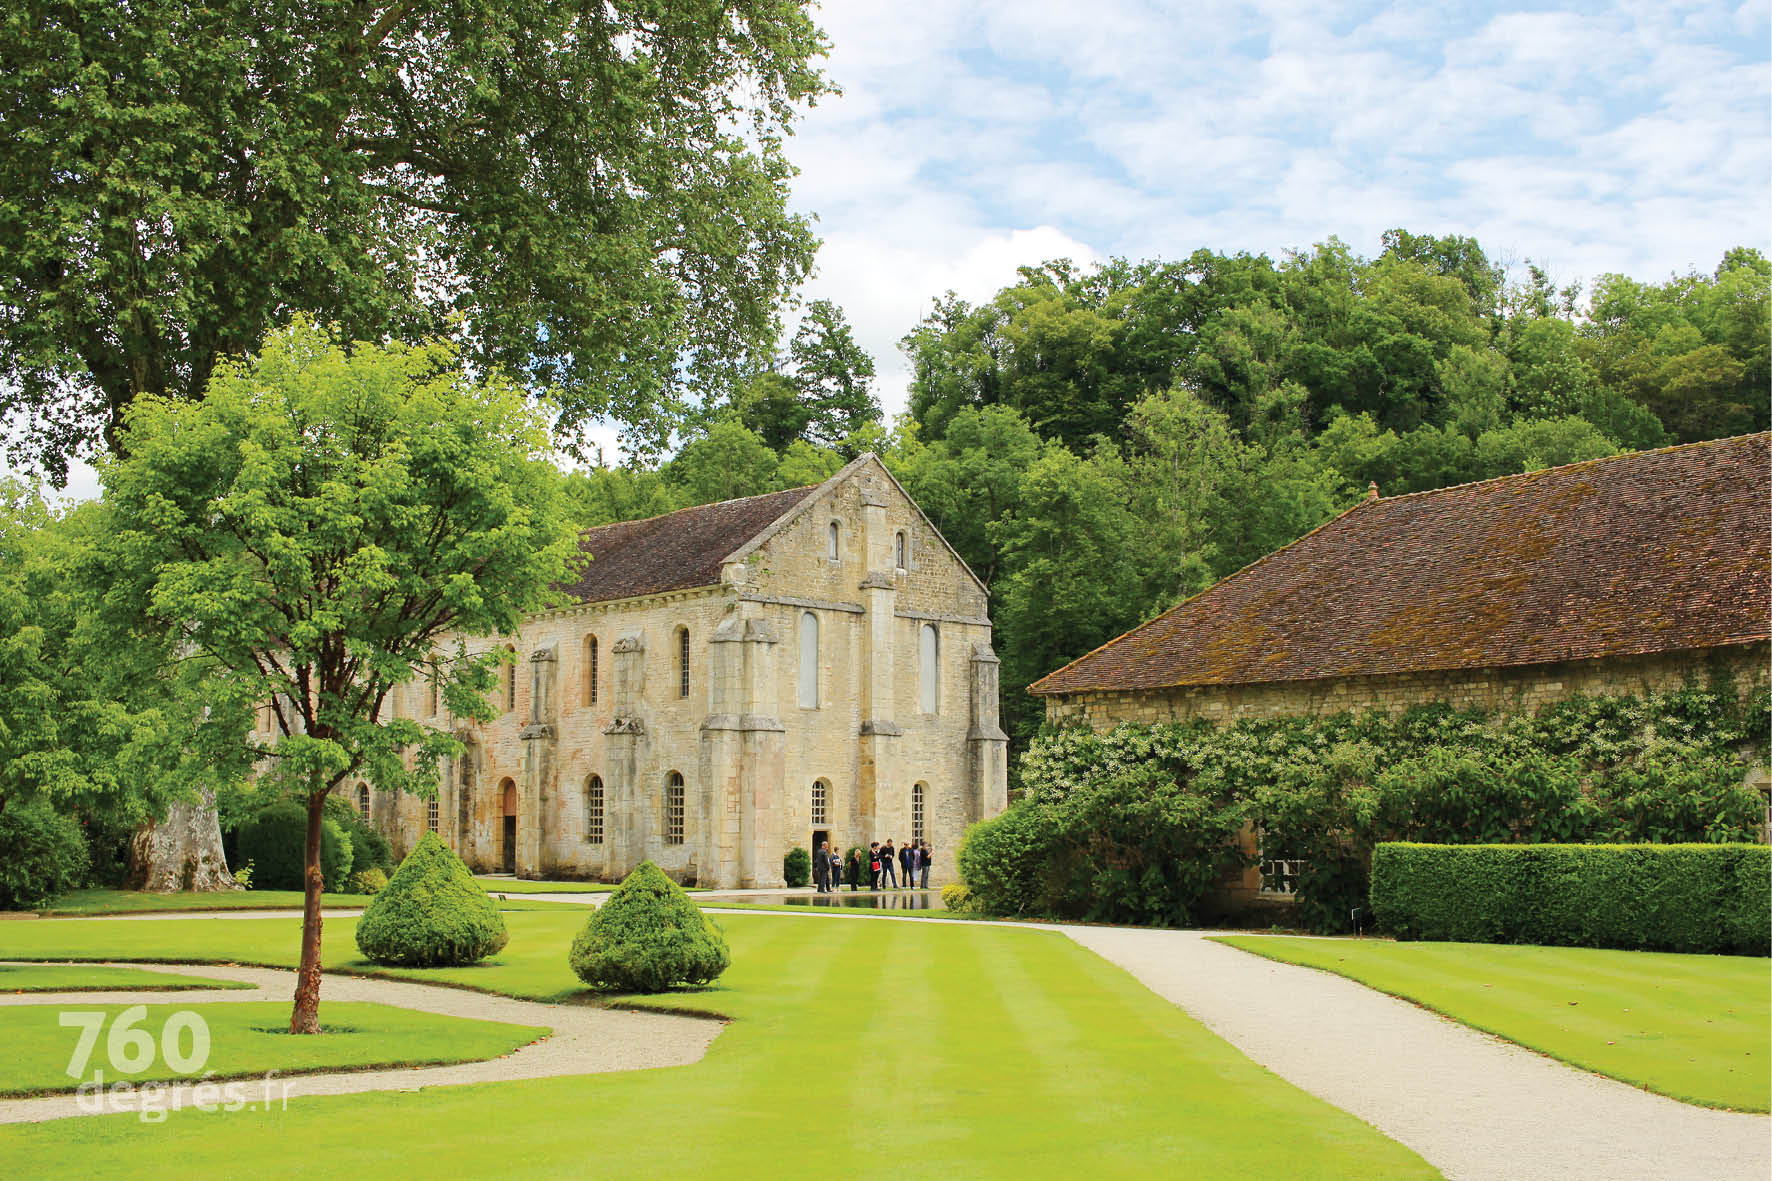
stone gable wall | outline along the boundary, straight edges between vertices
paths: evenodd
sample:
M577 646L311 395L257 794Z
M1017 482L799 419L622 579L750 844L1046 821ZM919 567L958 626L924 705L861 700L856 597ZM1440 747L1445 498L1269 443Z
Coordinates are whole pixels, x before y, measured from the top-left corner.
M518 799L517 873L526 877L619 878L643 856L680 878L718 886L780 884L782 854L812 841L812 784L819 778L829 784L827 830L838 847L911 836L912 786L924 783L925 834L937 851L932 885L953 880L954 853L965 826L1006 806L1005 742L996 726L996 669L983 593L875 462L865 463L725 572L721 585L563 609L527 619L513 643L518 653L516 706L488 724L461 723L469 754L442 767L437 830L478 871L498 870L506 855L502 787L508 780ZM372 792L372 814L403 853L426 830L427 801ZM940 628L941 708L932 715L919 711L918 631L926 621ZM819 706L799 707L799 617L809 610L820 620ZM666 781L673 770L685 777L684 843L664 844ZM586 842L586 783L593 774L604 783L605 834L600 844ZM398 714L448 727L451 719L427 717L428 689L417 682L399 691ZM598 637L598 700L591 705L585 695L586 635ZM690 635L690 694L678 693L676 632ZM911 540L911 561L903 571L893 567L895 535L902 528ZM828 559L828 525L840 523L840 558ZM476 637L469 650L483 652L506 641Z

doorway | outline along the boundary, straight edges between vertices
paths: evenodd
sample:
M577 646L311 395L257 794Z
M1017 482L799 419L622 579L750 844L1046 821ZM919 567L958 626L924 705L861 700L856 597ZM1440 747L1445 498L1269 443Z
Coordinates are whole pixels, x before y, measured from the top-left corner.
M504 873L516 874L517 818L517 791L513 780L505 779L501 786L501 799L503 815L501 857L501 868Z

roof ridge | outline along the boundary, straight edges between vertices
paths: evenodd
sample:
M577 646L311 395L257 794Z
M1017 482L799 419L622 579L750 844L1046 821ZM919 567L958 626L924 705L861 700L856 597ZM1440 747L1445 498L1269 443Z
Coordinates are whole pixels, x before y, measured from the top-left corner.
M1029 694L1037 693L1040 685L1106 648L1117 644L1156 624L1168 616L1202 599L1240 577L1336 524L1360 509L1378 502L1366 495L1361 495L1356 503L1278 549L1269 552L1150 618L1054 670L1027 687Z
M809 494L823 485L813 484L783 489L742 497L693 505L643 518L631 518L582 527L580 533L620 525L634 525L721 506L758 501L796 491Z
M1529 471L1512 473L1428 489L1379 497L1385 501L1398 501L1414 497L1424 497L1447 492L1493 484L1556 472L1679 451L1708 447L1760 438L1772 442L1772 430L1684 443L1678 443L1644 450L1624 451L1612 455L1577 461Z

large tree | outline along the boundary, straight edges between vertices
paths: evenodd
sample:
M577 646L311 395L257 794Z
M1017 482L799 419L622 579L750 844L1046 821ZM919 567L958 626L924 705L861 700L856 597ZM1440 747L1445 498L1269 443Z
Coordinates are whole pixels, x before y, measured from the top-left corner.
M198 399L222 360L255 351L271 328L304 310L362 340L453 333L475 363L557 393L558 427L569 440L588 419L607 414L656 438L684 393L718 387L776 336L778 300L808 272L816 242L805 219L785 211L790 167L781 148L797 110L829 90L813 63L827 47L801 0L514 0L429 4L398 0L19 0L0 17L0 416L14 422L13 456L63 479L70 456L116 440L130 402L145 395Z
M546 604L576 557L576 536L559 475L547 461L546 419L512 383L465 378L453 346L343 346L302 320L270 338L257 361L223 363L198 404L150 394L136 399L126 419L124 457L102 471L111 522L103 547L112 565L111 598L135 601L204 671L194 690L211 709L192 741L221 759L236 758L244 743L268 784L293 792L307 807L302 957L290 1031L318 1032L322 817L327 794L351 776L366 778L380 789L434 795L438 758L459 753L459 743L441 727L393 716L393 689L420 676L433 677L453 718L486 718L501 646L473 651L460 637L514 633L526 612ZM254 729L247 719L267 702L273 724Z

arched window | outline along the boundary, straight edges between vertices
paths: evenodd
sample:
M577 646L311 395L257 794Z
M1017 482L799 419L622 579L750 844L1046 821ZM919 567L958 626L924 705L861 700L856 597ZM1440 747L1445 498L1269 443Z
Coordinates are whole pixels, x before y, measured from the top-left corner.
M829 800L829 786L826 781L820 779L814 781L812 786L811 817L812 824L816 826L828 824Z
M598 703L599 648L597 636L588 634L584 640L583 678L582 701L584 705L591 706Z
M665 798L665 843L669 845L680 845L684 844L685 822L685 792L683 775L673 770L668 776Z
M907 568L907 547L906 534L902 531L898 531L895 538L895 567L901 571Z
M358 783L356 791L356 803L361 818L366 824L370 818L370 791L364 783Z
M833 520L828 527L828 535L827 556L829 560L836 561L840 559L840 550L841 528L839 522Z
M584 839L588 844L602 844L604 839L605 812L604 785L599 776L592 774L587 781L585 791L585 816Z
M505 708L507 712L516 710L517 696L517 674L514 645L506 645L506 652L510 655L504 669Z
M926 785L919 782L913 785L912 794L912 820L913 840L920 841L924 839L926 834L925 821Z
M920 627L919 661L920 687L920 710L926 714L938 714L940 701L939 638L938 630L934 624L926 623Z
M438 832L439 822L439 802L435 795L427 799L426 823L427 831L434 833Z
M799 628L799 660L798 703L801 708L814 709L819 707L819 624L817 616L809 610L801 614Z
M690 696L690 639L688 629L680 626L676 633L676 651L679 697L686 698Z

